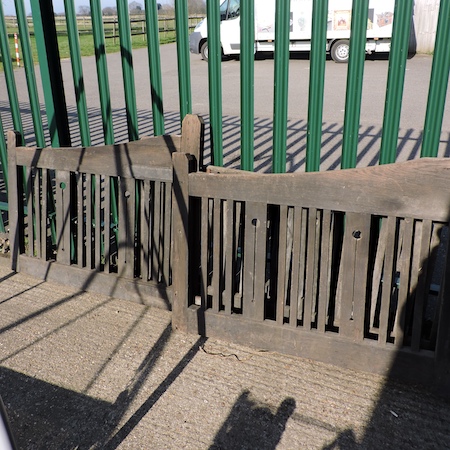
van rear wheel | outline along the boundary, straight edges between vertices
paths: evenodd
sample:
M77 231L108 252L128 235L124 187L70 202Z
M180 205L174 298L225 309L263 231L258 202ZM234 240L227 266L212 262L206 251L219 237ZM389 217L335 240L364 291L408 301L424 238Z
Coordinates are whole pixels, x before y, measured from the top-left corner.
M333 45L331 49L331 57L335 62L340 63L348 63L349 55L349 48L350 48L348 40L337 40Z

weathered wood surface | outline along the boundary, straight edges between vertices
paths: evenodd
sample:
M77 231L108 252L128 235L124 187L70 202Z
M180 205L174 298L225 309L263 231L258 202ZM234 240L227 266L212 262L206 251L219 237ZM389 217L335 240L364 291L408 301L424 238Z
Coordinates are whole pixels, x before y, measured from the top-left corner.
M55 276L57 281L75 285L80 288L124 297L123 292L133 286L135 300L147 303L146 295L154 299L149 302L166 308L170 307L172 259L171 242L172 236L172 183L173 177L172 154L181 150L191 152L200 157L203 150L204 122L199 116L188 115L183 122L182 131L184 136L169 135L142 139L138 141L115 145L81 148L39 148L18 147L14 133L9 134L9 167L12 174L9 187L11 211L10 229L14 248L12 263L14 270L23 270L46 279Z
M331 172L272 175L242 173L238 171L212 167L205 173L189 173L186 181L191 201L201 200L196 241L201 243L201 256L194 260L190 280L200 279L201 290L196 291L193 282L189 293L176 299L182 301L184 323L180 327L197 333L243 342L248 344L380 373L389 369L395 357L397 369L408 371L411 379L436 380L450 368L450 344L448 316L446 283L450 204L450 161L446 159L423 159L399 164ZM437 286L438 294L431 294L432 282ZM234 217L234 223L229 223L230 210ZM201 302L194 302L195 295L200 295ZM187 244L189 253L193 251L192 244ZM420 367L423 373L414 375Z
M211 174L199 173L191 175L189 186L189 195L200 197L207 193L211 197L221 197L225 191L228 199L258 202L269 204L286 205L340 211L385 215L395 215L401 217L417 217L440 221L448 221L450 214L450 192L448 188L450 167L450 158L423 158L419 160L366 168L341 170L317 173L271 174L256 174L252 176L245 174Z
M172 163L171 156L173 152L181 150L181 136L170 136L149 137L138 141L114 145L72 148L56 148L16 147L16 157L17 165L92 174L100 174L117 177L144 179L148 177L149 168L152 168L152 179L157 179L161 181L172 181Z

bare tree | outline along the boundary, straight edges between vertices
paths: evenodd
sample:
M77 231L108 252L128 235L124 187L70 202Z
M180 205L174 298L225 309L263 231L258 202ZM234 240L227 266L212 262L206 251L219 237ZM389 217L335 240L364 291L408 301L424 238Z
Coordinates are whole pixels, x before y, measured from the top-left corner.
M78 8L78 15L83 16L89 16L90 14L90 7L86 5L80 5Z
M129 3L129 13L135 15L144 13L144 8L142 4L136 1L131 1L133 2Z
M113 16L117 14L117 10L116 7L106 7L102 9L102 14L105 16Z

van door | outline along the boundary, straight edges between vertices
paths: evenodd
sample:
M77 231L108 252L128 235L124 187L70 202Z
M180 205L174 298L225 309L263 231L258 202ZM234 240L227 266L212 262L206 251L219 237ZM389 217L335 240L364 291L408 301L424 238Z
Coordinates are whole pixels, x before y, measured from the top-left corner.
M240 0L226 0L220 5L221 21L221 42L224 55L236 54L240 54Z

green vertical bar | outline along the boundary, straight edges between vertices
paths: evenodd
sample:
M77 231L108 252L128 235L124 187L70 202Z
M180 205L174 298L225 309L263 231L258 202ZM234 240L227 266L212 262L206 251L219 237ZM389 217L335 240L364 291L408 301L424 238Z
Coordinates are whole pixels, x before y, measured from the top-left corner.
M254 171L254 71L255 31L254 0L241 2L240 9L241 16L240 21L241 26L240 33L240 39L241 43L240 50L240 67L241 89L240 93L241 97L241 169L249 171Z
M147 33L148 52L149 62L150 82L152 102L152 112L154 135L163 135L165 131L163 101L161 68L159 43L159 29L157 3L153 0L145 0L145 9Z
M93 36L96 60L98 85L99 89L100 105L102 117L105 145L111 145L114 143L114 131L113 124L108 72L106 57L106 51L103 26L101 4L98 0L90 0L91 16L93 32Z
M34 29L38 53L40 69L51 141L53 147L67 146L71 146L67 110L60 61L53 6L51 0L31 0Z
M413 5L413 0L396 0L394 14L394 19L390 53L389 60L389 66L383 125L383 130L380 154L380 164L395 163L400 122L406 65L408 53Z
M210 119L211 135L212 161L215 166L223 166L223 141L222 118L222 93L221 62L222 56L220 38L220 0L209 0L207 3L207 25L208 47L208 66L209 88L209 99Z
M114 143L114 131L113 124L108 72L106 57L106 51L103 26L101 3L97 0L90 0L91 15L97 70L97 75L99 90L100 103L102 119L105 145L111 145ZM116 241L118 243L118 230L117 226L118 222L117 197L117 183L115 179L111 179L111 208L112 222L117 225L113 228Z
M124 87L128 133L129 141L137 140L139 137L135 87L133 65L131 35L130 22L128 10L128 4L127 0L117 0L117 7L119 31L119 38L121 50L122 68Z
M275 43L274 66L274 116L273 120L274 124L273 137L273 173L284 173L286 169L287 135L288 90L289 66L289 43L290 21L290 0L276 0L275 23Z
M438 153L440 138L445 107L446 95L449 81L450 65L450 53L449 49L450 37L450 2L444 0L440 2L440 6L432 68L424 129L422 146L421 157L436 157Z
M322 138L322 130L325 74L326 50L327 40L328 0L314 0L313 4L312 21L312 34L310 58L310 68L309 89L308 112L307 140L306 159L306 171L320 171L320 158Z
M189 44L188 15L187 0L175 0L176 41L177 45L178 71L179 87L180 115L181 122L184 117L192 112L191 85L190 73Z
M4 36L4 39L0 39L0 52L2 59L10 107L14 127L16 131L20 132L23 144L23 126L20 111L18 98L11 57L9 46L9 41L2 3L0 0L0 36ZM7 169L4 165L3 169L6 176Z
M346 96L343 143L341 169L356 167L359 131L363 80L365 56L366 38L368 15L368 8L369 0L353 0L351 28L350 48Z
M38 94L30 40L27 19L23 0L15 0L15 5L19 31L20 41L22 52L22 57L24 64L31 110L34 131L37 145L42 148L46 146L44 134Z
M74 82L75 95L77 104L78 119L81 139L83 146L90 146L91 144L89 124L83 73L79 40L78 33L76 14L73 0L64 0L65 8L65 14L70 52L73 78Z

